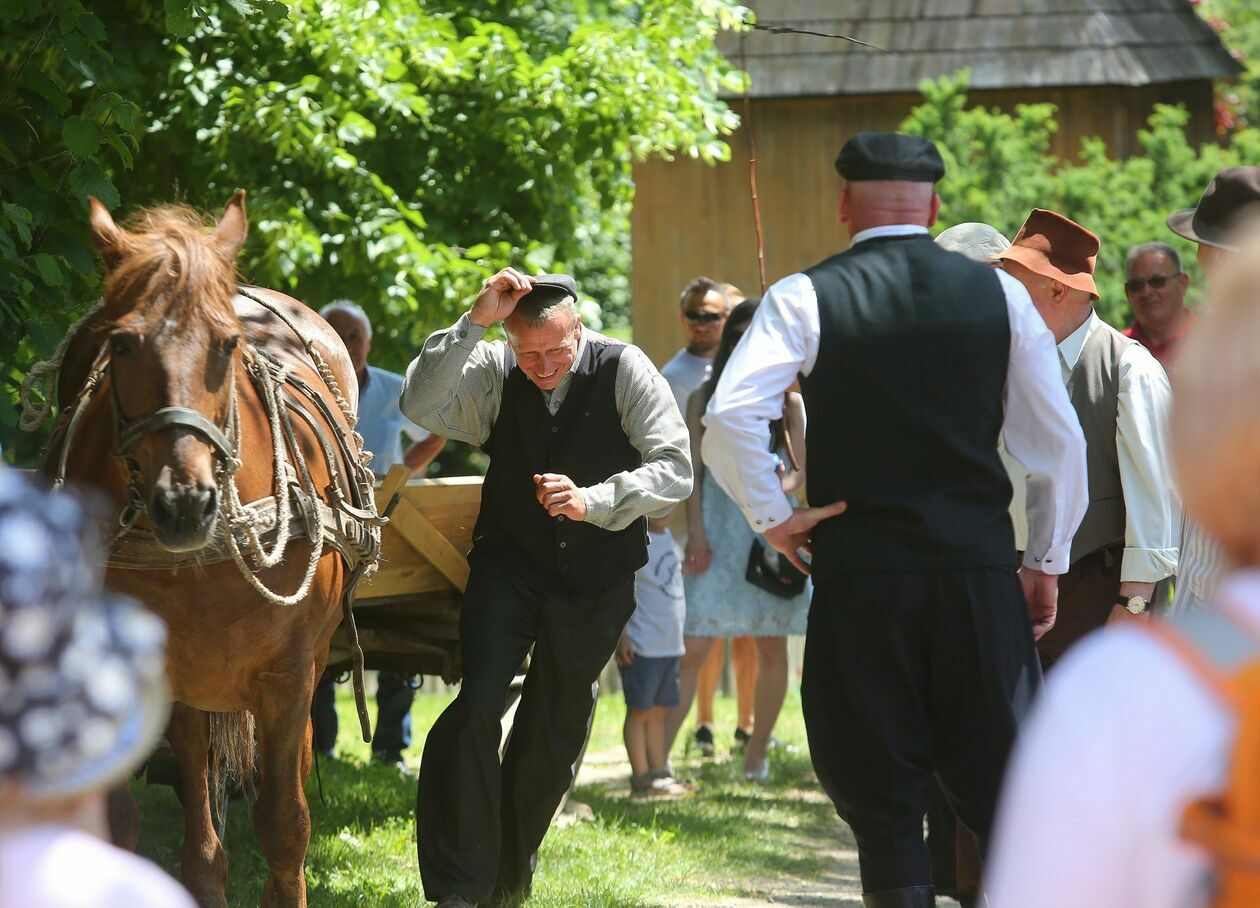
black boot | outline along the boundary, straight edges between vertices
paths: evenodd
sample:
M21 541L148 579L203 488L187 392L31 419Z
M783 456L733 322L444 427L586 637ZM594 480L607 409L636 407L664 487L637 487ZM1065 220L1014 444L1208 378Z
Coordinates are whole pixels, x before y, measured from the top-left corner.
M864 908L934 908L935 902L934 890L932 886L915 886L863 894L863 902Z

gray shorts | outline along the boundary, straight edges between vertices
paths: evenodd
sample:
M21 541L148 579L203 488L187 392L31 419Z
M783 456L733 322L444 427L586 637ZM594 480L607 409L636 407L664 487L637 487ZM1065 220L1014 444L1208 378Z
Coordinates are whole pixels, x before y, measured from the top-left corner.
M649 709L655 706L672 707L680 704L680 656L658 657L637 656L629 666L619 667L627 706L632 709Z

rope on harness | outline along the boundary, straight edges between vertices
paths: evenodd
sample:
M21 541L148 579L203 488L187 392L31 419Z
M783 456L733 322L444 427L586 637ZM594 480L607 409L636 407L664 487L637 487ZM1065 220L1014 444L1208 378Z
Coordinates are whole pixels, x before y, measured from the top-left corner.
M286 607L298 604L308 596L324 549L324 534L319 530L309 533L311 549L302 580L295 593L284 595L270 588L257 577L256 569L272 568L282 563L290 537L290 528L288 519L278 519L276 539L271 551L267 551L255 511L248 509L241 501L235 474L241 463L235 455L223 463L221 483L226 491L220 516L228 523L225 536L230 554L244 578L256 592L273 605ZM319 500L313 479L294 434L291 421L281 395L281 387L289 366L271 367L252 345L246 345L247 370L254 379L267 416L273 444L273 493L277 516L290 514L293 506L293 484L285 474L288 462L284 455L286 444L295 461L297 474L309 501ZM237 537L238 530L243 536L256 568L249 566ZM237 424L232 448L240 453L239 420L233 420ZM235 389L231 405L235 413L238 405Z
M35 364L24 378L20 390L20 401L22 412L19 418L19 425L22 431L32 432L47 418L54 406L56 397L56 383L69 345L80 327L98 311L102 304L98 301L91 309L75 322L59 343L51 357ZM34 401L31 393L36 384L40 382L42 400Z

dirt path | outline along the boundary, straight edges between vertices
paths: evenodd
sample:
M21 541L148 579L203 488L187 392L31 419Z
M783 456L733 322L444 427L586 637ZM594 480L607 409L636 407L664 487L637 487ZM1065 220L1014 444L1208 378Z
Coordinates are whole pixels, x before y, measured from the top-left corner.
M836 817L825 824L801 825L790 843L791 848L811 851L824 869L817 877L809 879L781 876L769 876L744 885L751 894L723 898L703 903L718 908L746 908L769 905L818 906L824 908L862 905L856 846L850 829ZM578 779L578 785L598 785L609 788L628 787L629 766L622 748L586 754ZM826 795L814 787L767 792L767 797L805 801L809 803L826 803ZM695 905L694 900L665 900L658 904L672 908ZM957 906L954 900L942 897L937 900L938 906Z

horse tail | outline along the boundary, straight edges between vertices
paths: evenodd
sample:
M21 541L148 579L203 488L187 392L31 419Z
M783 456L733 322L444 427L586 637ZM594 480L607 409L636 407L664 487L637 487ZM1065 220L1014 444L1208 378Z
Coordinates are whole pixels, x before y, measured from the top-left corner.
M255 775L256 771L255 748L255 718L250 711L241 710L230 712L214 712L210 714L209 767L212 791L215 800L222 804L235 791L241 792L251 802L256 794Z

